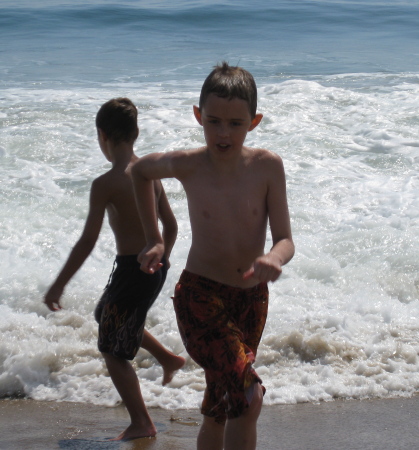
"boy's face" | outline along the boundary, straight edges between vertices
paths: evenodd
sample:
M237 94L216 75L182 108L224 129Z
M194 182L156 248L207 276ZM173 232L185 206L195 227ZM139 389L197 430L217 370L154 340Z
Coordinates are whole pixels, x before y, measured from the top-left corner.
M260 122L262 118L262 114L257 114L253 120L251 116L248 103L244 100L238 98L228 99L219 97L214 94L210 94L200 112L198 107L194 106L194 113L197 120L203 127L206 143L209 150L226 156L240 153L248 131L253 130Z

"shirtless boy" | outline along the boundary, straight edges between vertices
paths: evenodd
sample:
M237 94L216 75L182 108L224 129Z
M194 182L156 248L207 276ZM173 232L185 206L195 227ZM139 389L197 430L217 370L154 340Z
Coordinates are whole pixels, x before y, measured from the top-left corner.
M256 448L256 427L262 404L264 390L261 380L252 366L265 323L268 305L268 282L277 280L284 265L293 257L294 249L287 203L285 177L282 159L270 151L243 146L247 134L261 122L262 115L256 113L257 91L253 76L243 69L223 63L212 71L203 84L199 105L193 109L196 120L203 128L206 143L204 147L191 150L151 154L142 158L133 166L132 173L136 196L147 244L139 256L142 270L148 273L155 273L166 250L164 240L159 233L154 205L153 180L174 177L182 183L187 196L192 234L192 242L185 268L175 289L174 304L179 328L185 347L192 358L204 369L207 385L201 411L204 417L197 441L197 449L237 449L244 450ZM268 220L270 227L273 245L269 252L264 252Z
M146 240L136 206L131 177L132 166L138 159L133 150L134 143L138 136L137 109L128 98L116 98L102 105L96 117L99 146L107 160L113 164L110 170L93 181L90 194L90 207L83 232L70 254L66 263L45 296L44 301L51 311L61 310L60 299L66 285L82 265L93 249L98 238L106 211L115 238L117 254L115 262L116 267L102 297L95 310L95 317L99 324L98 346L103 355L112 380L127 408L131 419L129 427L118 436L116 440L155 436L157 432L144 404L137 376L129 360L133 360L140 346L149 351L163 367L163 385L170 382L175 372L184 365L184 358L173 354L161 345L144 327L147 312L160 292L166 277L169 257L177 236L177 224L160 181L155 179L152 184L155 201L153 211L161 220L163 227L163 240L165 248L160 257L161 270L153 274L145 274L141 269L136 257L146 244Z

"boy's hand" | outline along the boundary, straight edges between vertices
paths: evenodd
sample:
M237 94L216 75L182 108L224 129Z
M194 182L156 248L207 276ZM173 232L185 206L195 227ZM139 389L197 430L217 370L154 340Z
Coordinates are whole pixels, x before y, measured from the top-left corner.
M246 280L250 278L254 278L261 282L276 281L282 273L282 269L280 260L278 257L268 253L268 254L262 256L257 258L252 265L243 275L243 279Z
M164 254L164 245L160 243L156 244L149 244L142 250L137 259L141 266L142 271L148 274L153 274L163 266L161 262Z
M52 311L58 311L62 309L62 307L60 304L60 297L62 296L63 292L63 288L58 288L53 285L50 288L47 292L44 297L44 302L48 308Z

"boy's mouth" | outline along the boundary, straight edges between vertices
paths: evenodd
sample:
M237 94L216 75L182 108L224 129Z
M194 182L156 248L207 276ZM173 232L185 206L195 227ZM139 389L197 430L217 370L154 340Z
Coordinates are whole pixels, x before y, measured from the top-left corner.
M221 143L217 144L217 146L220 150L224 151L222 150L227 150L230 146L230 144L226 144Z

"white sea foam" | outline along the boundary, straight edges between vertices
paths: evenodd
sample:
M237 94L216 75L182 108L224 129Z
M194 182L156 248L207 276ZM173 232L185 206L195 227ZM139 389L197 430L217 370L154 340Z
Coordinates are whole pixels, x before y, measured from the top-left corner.
M268 404L401 395L407 396L419 391L419 265L417 256L419 251L419 143L417 135L419 101L417 77L402 74L396 77L352 75L280 82L259 86L259 110L265 115L262 124L248 136L248 145L265 146L283 157L287 175L290 210L297 252L278 283L272 284L268 321L255 365L267 388L265 400ZM0 395L26 395L37 399L80 401L111 405L119 401L96 346L97 331L92 312L109 276L114 256L114 242L107 223L91 257L67 287L63 301L66 310L51 314L42 304L42 295L63 263L82 228L87 210L90 181L109 167L97 146L94 117L99 105L110 98L121 94L131 97L140 109L138 154L192 147L203 143L202 133L192 116L192 105L198 101L199 83L183 84L117 85L95 89L62 90L24 89L3 90L2 96L9 108L0 108L1 185L0 298ZM142 350L134 361L147 405L169 408L198 407L205 385L202 371L187 356L180 339L170 298L175 283L184 265L191 239L185 196L177 180L163 181L180 226L167 283L148 317L148 329L168 348L187 357L187 363L169 387L161 387L162 370L148 353Z

